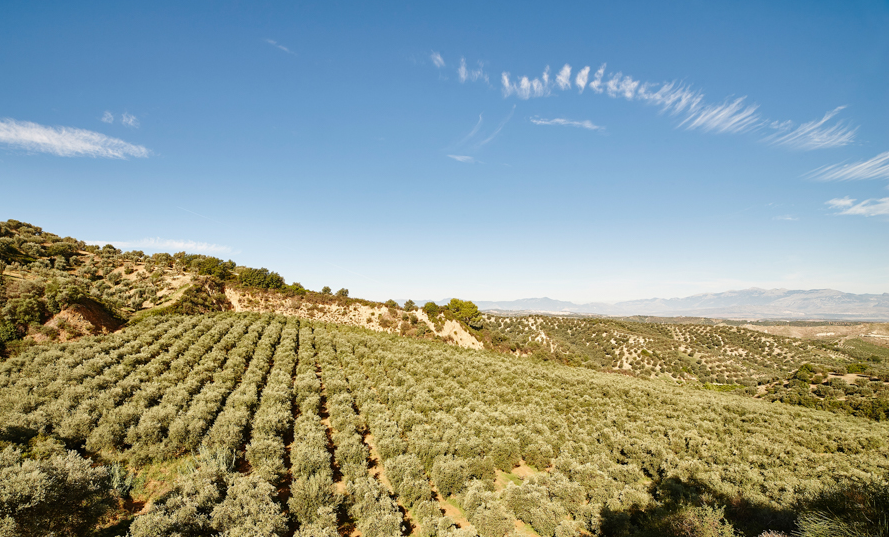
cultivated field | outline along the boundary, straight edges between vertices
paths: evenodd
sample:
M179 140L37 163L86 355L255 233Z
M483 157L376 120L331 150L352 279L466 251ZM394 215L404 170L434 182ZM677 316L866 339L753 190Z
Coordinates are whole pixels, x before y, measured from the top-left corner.
M654 520L724 514L740 531L752 535L767 529L790 529L808 500L843 477L872 479L889 472L889 424L835 414L536 360L532 357L463 349L439 343L268 314L222 313L205 315L151 317L114 335L30 348L0 365L0 423L3 427L5 487L27 497L25 471L41 459L54 468L77 465L70 457L88 457L97 495L114 500L92 522L115 534L147 535L463 535L500 536L510 533L565 536L599 532L618 536L656 527ZM33 534L27 525L44 520L32 512L33 506L5 515L19 534Z

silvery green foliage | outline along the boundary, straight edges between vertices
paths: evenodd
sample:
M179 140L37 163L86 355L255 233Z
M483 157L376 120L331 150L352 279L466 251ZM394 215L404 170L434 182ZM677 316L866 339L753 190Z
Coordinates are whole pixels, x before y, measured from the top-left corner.
M460 505L481 535L493 535L519 518L541 535L564 537L599 531L604 513L643 510L656 506L652 483L692 483L718 498L735 498L771 508L784 508L818 492L832 475L871 477L887 466L888 425L738 397L551 364L377 334L351 328L266 315L224 314L150 319L111 336L30 349L0 364L0 424L23 431L53 433L102 451L102 456L128 463L177 456L206 444L225 451L201 450L181 485L139 524L145 535L168 534L192 512L194 533L236 532L234 520L254 515L275 525L275 498L268 488L292 481L290 508L300 535L333 535L339 505L368 536L400 531L403 520L395 501L408 508L419 535L467 535L441 516L434 490ZM35 439L28 452L49 460L68 454L43 434ZM246 448L241 454L254 472L235 489L232 450ZM186 483L212 474L219 476L217 496ZM214 510L227 501L226 526L214 527ZM127 478L121 468L108 479L124 494ZM338 468L349 494L337 496L333 478ZM0 518L0 531L12 532L13 518ZM371 445L380 459L369 465ZM283 445L292 429L293 445Z
M80 429L80 433L86 437L87 448L94 452L104 449L114 449L122 446L129 429L137 424L138 420L148 407L154 404L163 394L165 387L157 384L149 376L144 383L140 382L122 383L117 386L123 389L116 394L120 401L128 398L124 404L118 405L114 399L105 401L108 407L104 408L97 420L95 427ZM181 336L198 323L200 319L186 319L177 327L171 330L155 343L139 353L125 357L115 369L130 369L133 364L148 363L181 340ZM94 388L81 385L84 394L99 393ZM68 398L63 396L54 407L65 405ZM182 350L181 343L175 347L174 352ZM163 357L161 363L167 362Z
M274 499L277 490L258 476L251 474L245 475L232 471L237 455L229 450L211 448L203 446L196 457L192 459L192 465L176 482L174 489L154 502L148 513L136 517L130 529L131 537L158 537L172 535L221 535L235 537L255 535L273 536L283 534L287 528L287 517Z
M452 457L440 457L435 463L432 469L431 477L441 495L446 498L461 491L465 487L469 474L469 468L467 462L463 459Z
M19 449L7 447L0 454L0 530L0 534L21 536L54 535L79 535L94 524L105 510L110 502L110 484L107 470L104 466L93 467L91 461L83 458L73 451L69 451L63 455L57 454L43 460L25 459Z
M127 441L131 446L129 453L131 460L145 460L163 455L163 443L172 422L186 406L199 387L210 378L211 372L217 370L225 352L232 347L245 328L242 323L233 328L234 317L215 322L211 329L198 339L193 337L183 338L182 343L188 345L187 350L169 365L166 371L155 370L151 383L158 391L164 393L156 405L149 408L140 418L138 424L131 428L127 436Z
M292 478L291 485L291 497L288 503L290 514L299 525L297 536L337 536L336 510L342 499L334 490L331 456L327 449L326 428L319 417L321 396L321 383L316 372L317 356L315 346L315 334L311 327L305 326L299 330L298 363L293 388L293 398L299 409L300 416L294 421L294 441L289 452Z
M72 407L84 396L93 393L83 383L90 382L108 368L115 364L127 366L142 363L173 342L170 338L163 339L167 333L177 325L177 320L168 320L160 324L147 323L101 340L86 338L83 342L35 347L32 352L25 353L5 362L0 366L3 392L0 396L0 408L6 424L31 428L44 432L53 426L57 418L56 412Z
M228 397L224 408L217 417L205 441L211 445L231 449L238 449L242 444L245 438L247 424L259 400L260 388L270 367L275 347L280 337L283 326L282 322L276 320L271 323L256 346L253 357L238 386Z
M176 417L171 424L164 448L166 453L174 453L197 448L222 406L246 368L253 351L271 321L270 317L262 316L255 319L246 333L226 356L224 366L213 373L212 379L203 386L198 394L194 396L187 410Z
M549 493L546 488L529 482L518 486L510 485L502 493L503 504L519 519L528 524L540 535L549 537L553 535L561 520L565 518L567 514L565 509L558 504L550 500Z
M287 529L287 519L280 507L273 499L276 494L275 488L256 474L242 475L236 474L227 478L228 487L225 499L214 508L210 516L212 527L224 537L249 537L259 535L267 536L282 535Z
M328 475L321 473L315 473L307 476L303 475L294 478L291 484L291 498L288 503L291 515L301 524L318 524L327 522L324 518L325 508L337 506L337 497L334 492L333 484Z
M297 358L296 350L298 343L299 322L291 317L283 330L280 342L275 351L274 363L261 398L260 405L252 420L251 441L246 450L246 457L257 474L270 483L277 483L286 473L284 462L285 448L283 435L292 427L293 420L292 409L292 376Z
M402 534L402 518L397 506L381 483L375 479L366 476L349 481L348 486L348 491L350 495L350 513L357 522L357 527L362 534L371 537L396 537Z
M110 486L115 492L118 497L125 497L129 494L133 487L135 479L135 474L127 468L119 463L113 463L108 468L110 480Z
M209 535L213 528L212 512L224 500L227 487L225 478L227 474L214 464L199 468L178 479L173 490L155 501L147 513L136 517L130 529L131 537L160 537L172 535Z

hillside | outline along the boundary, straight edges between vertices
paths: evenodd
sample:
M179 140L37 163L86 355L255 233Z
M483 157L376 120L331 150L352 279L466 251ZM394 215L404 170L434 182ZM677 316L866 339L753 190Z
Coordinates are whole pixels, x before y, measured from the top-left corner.
M526 299L496 302L478 301L478 307L488 311L514 311L592 314L614 316L631 316L635 315L664 316L715 317L738 319L821 319L879 321L889 321L889 293L860 295L828 289L816 290L759 289L752 288L744 290L702 294L681 298L662 299L658 298L618 302L613 304L599 303L578 304L546 298Z
M749 396L858 415L875 419L889 419L889 337L889 324L806 327L706 324L654 322L536 315L524 316L499 316L485 314L484 323L500 350L597 370L659 380L674 384L692 384L709 389L727 391L736 390ZM809 337L799 338L780 335L792 331ZM802 366L809 374L799 373Z
M0 366L0 535L217 535L465 537L627 535L758 535L770 529L814 537L824 517L870 529L874 514L889 511L884 497L889 476L889 325L836 322L724 321L720 319L481 314L475 303L452 298L446 305L368 301L326 288L313 292L274 273L203 255L127 252L60 237L23 222L0 222L0 321L5 349Z
M112 534L154 535L258 532L263 535L433 535L498 537L505 535L688 535L677 528L733 527L743 535L805 527L806 516L843 483L857 491L889 472L888 424L750 399L486 351L477 351L357 328L267 314L219 313L189 316L152 316L113 335L34 347L0 364L0 422L2 426L4 476L79 469L67 479L82 508L56 507L52 519L41 518L43 511L16 511L6 526L24 533L34 524L101 524ZM87 477L95 486L76 489ZM2 487L24 487L13 479ZM68 488L54 493L63 501Z
M236 265L233 261L182 252L146 254L141 251L125 252L108 245L101 248L70 237L61 237L30 224L12 220L0 223L0 353L5 345L14 346L36 341L69 340L85 335L112 332L130 320L150 315L177 313L189 314L228 310L270 312L295 315L415 337L440 340L468 348L481 348L482 344L470 332L467 326L443 307L432 316L417 307L401 308L393 301L383 303L351 298L345 288L334 294L327 288L317 292L305 289L298 283L287 285L278 273Z

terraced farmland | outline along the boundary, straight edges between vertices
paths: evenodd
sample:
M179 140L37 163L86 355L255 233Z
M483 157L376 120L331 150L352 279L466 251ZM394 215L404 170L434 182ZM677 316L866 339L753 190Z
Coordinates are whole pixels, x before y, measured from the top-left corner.
M223 313L198 316L152 317L115 335L33 348L0 364L0 423L2 427L4 476L24 472L33 459L63 457L65 447L77 450L115 501L98 523L115 535L214 535L389 536L408 535L535 535L628 534L648 528L655 514L666 520L687 508L721 510L739 531L752 535L767 529L791 529L804 502L841 478L877 479L889 472L889 425L830 413L539 361L529 357L464 349L353 328L266 314ZM6 508L4 525L28 535L31 511Z
M504 317L489 315L485 318L486 327L502 335L500 339L511 342L514 349L533 352L536 348L559 357L562 361L597 369L624 370L643 377L658 377L682 382L690 380L713 383L752 386L782 379L806 362L823 364L828 367L841 368L853 363L863 363L863 369L872 369L874 376L886 370L883 357L889 358L889 351L857 340L848 343L828 345L826 341L812 341L765 333L736 326L716 326L700 324L647 323L608 319L541 316ZM874 350L864 353L857 350L854 345L865 345Z

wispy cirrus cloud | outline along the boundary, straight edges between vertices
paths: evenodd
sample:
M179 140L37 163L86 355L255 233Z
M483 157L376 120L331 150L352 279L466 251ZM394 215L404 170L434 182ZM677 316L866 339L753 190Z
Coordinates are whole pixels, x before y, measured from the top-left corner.
M586 86L590 70L588 65L579 71L575 79L575 84L578 88L578 92L582 94Z
M806 174L807 176L818 180L827 181L842 181L876 179L889 179L889 152L884 152L869 160L846 164L839 164L822 167Z
M780 145L800 150L808 150L846 146L854 141L857 129L841 122L830 125L825 124L846 107L840 106L826 113L822 119L804 123L793 129L793 122L773 123L772 127L778 129L778 132L765 137L763 141L775 145Z
M583 120L579 121L560 118L547 119L536 117L529 118L531 122L537 125L555 125L577 127L592 130L603 130L605 128L594 124L588 120Z
M146 158L151 152L143 146L131 144L119 139L96 132L78 128L46 126L27 121L20 121L8 118L0 118L0 143L30 152L39 152L66 157L82 156L100 158L125 159L129 157Z
M560 89L565 90L569 89L571 86L571 69L572 71L571 65L565 64L558 74L556 78L556 84Z
M274 46L276 48L283 51L288 54L295 55L297 54L286 47L282 45L276 41L271 39L264 39L263 41L270 45Z
M556 90L567 90L575 88L581 93L588 89L597 94L604 94L612 98L646 103L656 106L673 116L679 116L678 128L716 133L730 133L735 134L760 131L767 126L778 131L763 138L768 144L803 150L823 149L848 145L854 141L857 129L843 122L832 121L843 107L839 107L825 114L823 118L798 125L790 121L769 121L761 115L758 104L747 101L747 97L730 98L720 103L707 102L703 93L687 84L674 81L658 83L645 82L619 72L606 73L606 64L602 64L592 75L589 65L580 69L572 80L572 66L566 63L554 78L550 76L550 66L546 67L540 76L532 78L527 76L515 77L505 70L501 75L501 88L504 98L513 97L524 100L550 96Z
M883 215L889 215L889 197L865 200L856 204L857 199L847 197L841 198L834 198L825 203L833 209L840 210L835 214L842 215L855 215L869 217Z
M758 126L762 122L756 111L759 106L745 104L745 96L732 101L717 105L709 105L697 108L691 113L680 124L689 130L700 129L706 132L731 133L738 133L748 131Z
M643 82L621 72L606 74L606 64L602 64L593 75L590 82L590 66L584 66L571 83L572 66L565 64L554 79L550 79L550 67L546 67L542 75L533 79L524 76L513 80L509 72L502 73L501 82L504 97L514 96L524 100L551 95L554 89L567 90L576 86L580 94L587 88L598 94L605 94L612 98L620 98L631 101L635 100L658 106L666 113L686 115L679 125L689 130L699 129L706 132L727 133L741 133L758 128L762 123L762 119L757 112L758 104L746 104L744 97L719 104L706 104L702 93L685 85L674 82L658 84Z
M478 162L474 157L466 155L454 155L448 154L447 157L448 157L462 163L474 163Z
M124 112L121 118L121 121L123 125L133 128L139 128L139 120L135 116L128 113Z
M522 77L513 82L510 80L510 73L504 71L501 76L502 90L504 97L515 95L520 99L526 100L530 98L548 96L551 92L551 82L549 76L549 66L547 66L541 77L530 79L527 77Z
M111 124L114 120L114 118L113 114L109 111L105 111L103 115L100 120L105 123Z
M460 58L460 64L457 70L458 78L462 84L468 80L471 81L484 80L485 82L489 82L489 76L484 72L482 63L479 61L477 69L468 69L465 58Z
M155 238L146 238L141 240L131 241L84 241L88 244L102 246L106 244L111 244L118 248L125 249L143 248L152 250L181 251L201 253L233 253L232 247L190 240L182 240Z
M481 127L483 123L483 114L479 114L479 117L477 122L470 132L466 136L452 147L458 147L462 146L476 135Z
M773 220L784 221L798 221L799 219L800 218L790 215L781 215L773 217Z
M443 58L440 53L434 51L430 54L430 58L436 67L440 68L445 66L445 62Z
M508 114L501 122L492 134L480 142L479 141L478 147L484 146L493 140L501 131L504 127L510 120L514 113L516 108L515 104Z

